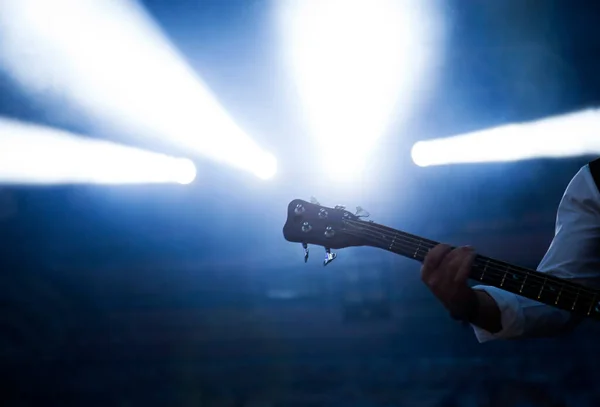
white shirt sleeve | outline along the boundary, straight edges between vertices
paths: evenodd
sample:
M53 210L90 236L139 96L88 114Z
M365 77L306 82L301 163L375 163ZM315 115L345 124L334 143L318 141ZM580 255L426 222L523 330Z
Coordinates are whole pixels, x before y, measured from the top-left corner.
M556 222L555 235L549 248L538 267L538 271L569 279L598 279L600 275L600 193L591 174L589 167L586 165L575 175L567 187L558 208ZM472 325L477 339L481 343L496 339L507 339L532 336L551 336L560 333L571 319L571 313L520 296L494 287L478 285L473 288L488 293L497 303L501 313L502 330L494 334Z

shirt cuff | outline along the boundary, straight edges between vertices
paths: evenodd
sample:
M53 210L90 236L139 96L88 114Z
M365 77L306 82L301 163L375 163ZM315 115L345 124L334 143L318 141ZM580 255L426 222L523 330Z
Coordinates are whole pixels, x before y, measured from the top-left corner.
M523 334L524 330L524 320L523 311L521 308L516 294L510 293L495 287L487 286L476 286L472 288L476 290L484 291L494 299L498 306L501 314L501 321L502 329L496 333L492 333L472 324L477 340L482 343L497 339L507 339L517 337Z

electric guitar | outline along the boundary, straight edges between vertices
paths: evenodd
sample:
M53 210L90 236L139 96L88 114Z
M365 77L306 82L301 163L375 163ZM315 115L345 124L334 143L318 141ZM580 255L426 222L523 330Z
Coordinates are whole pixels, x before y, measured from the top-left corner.
M288 241L302 244L304 251L304 261L308 262L309 252L308 243L325 247L326 256L323 263L325 267L337 257L331 250L360 246L372 246L422 262L429 250L439 243L430 240L363 219L369 215L358 208L356 213L351 213L342 206L337 206L333 208L322 206L315 200L311 202L297 199L290 202L287 213L287 219L283 229L284 238ZM578 315L600 320L600 291L579 284L571 281L521 267L480 255L476 255L469 278L542 303L566 310Z

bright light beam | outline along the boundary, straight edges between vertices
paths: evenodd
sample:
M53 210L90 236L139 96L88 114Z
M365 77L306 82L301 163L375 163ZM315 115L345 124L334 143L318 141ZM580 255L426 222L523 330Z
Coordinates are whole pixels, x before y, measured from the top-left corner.
M442 26L431 1L423 0L291 0L282 2L278 15L284 57L293 73L312 133L325 156L323 160L327 165L326 172L336 177L350 179L364 169L368 155L393 120L401 124L421 98L431 82L431 70L441 51L439 44Z
M452 164L515 161L537 158L555 158L570 157L595 154L600 154L600 112L597 108L540 120L528 123L507 125L447 138L416 142L411 151L413 162L421 167Z
M188 159L177 158L105 141L84 138L65 131L0 118L0 184L77 184L81 183L98 184L129 184L170 183L189 184L196 178L196 170L194 164Z
M237 125L139 5L131 0L0 0L0 60L9 74L26 89L35 95L50 96L56 101L67 101L85 109L98 124L130 133L168 141L192 154L199 154L253 173L262 178L270 178L276 171L276 160L272 155L264 151Z

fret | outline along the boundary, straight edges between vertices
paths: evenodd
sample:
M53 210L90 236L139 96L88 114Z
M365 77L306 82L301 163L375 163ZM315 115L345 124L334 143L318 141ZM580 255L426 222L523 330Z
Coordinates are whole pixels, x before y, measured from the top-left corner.
M555 301L555 305L557 305L559 301L561 295L564 288L564 283L561 287L559 292Z
M490 260L489 258L485 260L485 265L483 269L482 273L480 277L480 281L483 281L485 274L489 265Z
M414 257L416 260L417 255L422 243L422 240L419 239L419 242L417 247L413 255L413 259Z
M522 284L521 285L520 290L519 288L519 293L522 293L524 287L526 283L527 279L529 275L527 272L525 275L525 277Z
M388 250L392 250L393 247L395 243L397 236L398 238L398 233L395 233L391 243L390 244L388 248Z
M595 294L591 302L590 307L587 313L588 317L590 315L593 309L596 302L597 296L597 294Z
M503 287L506 277L509 271L510 266L508 265L507 265L502 278L500 285L500 287Z
M578 287L577 292L575 299L571 308L572 312L574 310L578 299L580 295L581 289L579 288Z
M537 296L537 299L540 299L541 297L541 295L547 281L547 277L544 277L544 280L541 287L539 292Z

